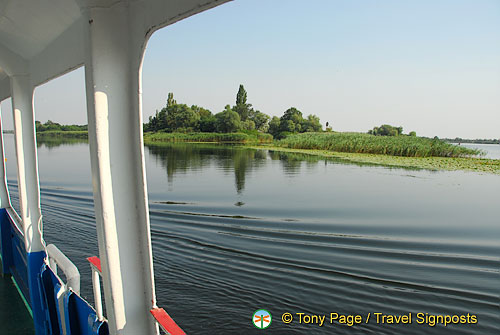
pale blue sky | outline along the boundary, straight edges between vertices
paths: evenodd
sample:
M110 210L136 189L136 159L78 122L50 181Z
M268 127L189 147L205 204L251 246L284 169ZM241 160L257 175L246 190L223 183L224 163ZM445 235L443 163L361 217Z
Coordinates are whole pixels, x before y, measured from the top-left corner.
M366 131L374 126L386 123L404 127L405 132L414 130L420 135L428 136L476 138L500 138L500 1L496 0L292 0L237 0L167 27L155 33L149 41L143 68L143 108L144 120L164 106L168 92L173 92L178 102L203 106L217 114L227 104L233 105L239 83L244 84L248 92L248 101L267 114L280 116L290 106L298 107L304 114L318 114L323 124L328 120L337 131ZM63 123L86 123L84 77L80 69L37 89L35 96L36 118L42 121L49 119ZM12 127L10 105L3 103L5 129Z

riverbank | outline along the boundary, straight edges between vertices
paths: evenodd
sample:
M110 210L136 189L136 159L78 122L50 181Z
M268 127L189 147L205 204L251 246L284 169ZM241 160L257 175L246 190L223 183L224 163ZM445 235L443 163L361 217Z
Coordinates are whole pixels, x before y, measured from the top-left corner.
M144 135L144 144L152 144L164 142L171 142L214 143L272 143L273 137L269 134L257 132L252 132L244 133L240 132L234 133L176 133L154 132L146 132Z
M88 139L88 132L86 131L37 131L36 135L38 140L39 139Z
M233 133L176 133L154 132L144 132L144 144L152 144L177 142L198 143L239 143L243 144L248 143L272 143L273 139L270 134L255 132L241 133L243 132ZM43 140L70 139L88 139L88 131L43 131L41 132L37 132L37 139Z
M418 169L455 171L460 170L495 174L500 175L500 160L468 157L407 157L384 154L341 152L332 150L297 148L285 147L298 141L283 141L272 143L272 137L267 134L223 133L193 133L189 134L179 133L144 133L144 141L145 145L159 145L166 143L182 142L187 143L234 143L244 145L249 148L262 149L278 152L287 152L304 154L336 159L351 163L378 165L392 167L413 168ZM46 131L37 133L37 138L42 141L58 140L87 139L88 135L86 131ZM461 153L471 153L463 151Z
M460 170L495 174L500 175L500 160L477 158L463 158L441 157L409 157L393 156L377 154L337 152L325 150L299 149L288 148L271 145L260 145L258 146L247 146L256 149L266 149L270 151L298 153L336 159L352 163L370 164L382 166L407 168L424 169L436 171L441 170L452 171L456 171Z

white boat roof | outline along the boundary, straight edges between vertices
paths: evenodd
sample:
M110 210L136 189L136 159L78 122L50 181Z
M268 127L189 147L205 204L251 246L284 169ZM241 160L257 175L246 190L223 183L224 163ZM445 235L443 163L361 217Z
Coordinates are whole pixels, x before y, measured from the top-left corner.
M145 35L149 35L155 30L231 0L0 0L0 101L10 97L10 83L9 76L30 73L33 85L37 86L83 65L84 61L84 25L86 9L96 7L109 7L123 2L130 7L131 13L137 13L136 19L139 23Z

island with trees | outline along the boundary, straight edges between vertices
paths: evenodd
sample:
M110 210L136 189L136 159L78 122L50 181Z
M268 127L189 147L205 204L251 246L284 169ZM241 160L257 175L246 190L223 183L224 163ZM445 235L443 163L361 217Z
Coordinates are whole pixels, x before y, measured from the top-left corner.
M222 111L215 113L205 108L195 105L190 106L176 101L172 92L168 94L166 105L152 116L143 126L145 144L150 146L173 142L197 142L236 143L279 151L292 151L317 155L361 163L370 163L391 166L425 168L425 169L466 170L500 173L500 160L484 159L481 151L450 143L450 142L467 143L464 139L442 140L437 137L431 138L419 137L414 130L405 135L402 127L385 124L373 128L365 133L337 132L332 130L332 125L327 122L324 131L319 117L313 114L305 116L297 107L290 107L280 116L270 116L254 108L248 101L248 95L243 85L239 85L234 106L227 104ZM42 140L60 138L87 139L87 125L61 125L50 120L44 123L36 121L37 139ZM485 140L479 143L499 143L498 140Z
M310 114L306 119L297 108L293 107L286 110L281 118L275 116L271 119L269 115L253 108L251 104L247 102L247 93L243 85L240 85L236 97L235 106L226 105L223 110L215 114L209 110L195 105L191 106L177 103L174 99L173 93L169 93L166 106L149 118L149 122L144 125L145 140L149 142L158 141L163 141L248 142L270 143L275 139L283 138L292 133L317 132L322 130L319 117Z

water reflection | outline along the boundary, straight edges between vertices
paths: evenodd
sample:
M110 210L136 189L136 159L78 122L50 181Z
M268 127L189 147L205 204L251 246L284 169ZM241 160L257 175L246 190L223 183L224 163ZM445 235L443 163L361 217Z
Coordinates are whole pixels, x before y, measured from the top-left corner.
M245 183L249 173L259 170L263 170L272 162L278 162L285 176L292 177L300 175L304 167L308 172L314 169L321 163L325 166L329 164L337 164L359 166L379 166L376 164L368 163L352 162L336 158L327 158L319 156L300 153L276 151L271 149L258 149L246 147L241 145L192 143L157 143L145 145L151 155L163 168L167 175L168 184L172 185L175 174L188 174L192 172L205 170L209 167L214 166L228 174L234 174L234 183L237 194L241 195L245 188ZM75 146L88 143L88 139L70 138L38 138L37 143L38 150L45 148L50 151L58 147L67 146ZM405 167L387 167L391 169L420 170L415 168Z
M377 166L377 164L353 162L349 162L338 158L327 158L314 155L290 152L285 152L262 149L256 149L238 145L216 144L170 143L163 143L159 144L149 144L145 146L166 171L169 184L173 183L175 174L186 174L190 172L203 170L215 164L217 168L229 173L234 173L234 181L236 190L239 195L244 191L246 178L249 173L266 167L269 161L278 161L285 175L292 177L300 174L303 167L309 170L314 169L319 163L328 164L338 164L360 166ZM401 167L392 167L396 169L419 170L415 168Z
M305 162L307 168L310 169L317 165L319 162L323 162L326 166L328 159L323 157L312 155L298 153L286 152L274 151L270 150L268 154L272 160L280 161L282 165L284 173L287 175L295 175L299 174L304 163Z
M228 173L234 172L234 181L236 190L238 194L242 193L245 187L245 180L248 173L264 166L268 155L265 151L229 145L199 144L195 145L186 143L174 143L172 144L147 145L148 150L165 169L169 183L172 183L175 174L184 173L191 171L197 171L208 167L214 164L220 169Z
M62 146L67 146L83 144L88 143L88 139L74 138L53 138L48 137L46 138L37 138L37 148L42 148L44 147L50 150L51 149L56 148Z

